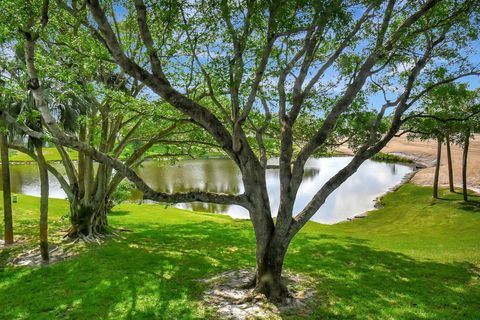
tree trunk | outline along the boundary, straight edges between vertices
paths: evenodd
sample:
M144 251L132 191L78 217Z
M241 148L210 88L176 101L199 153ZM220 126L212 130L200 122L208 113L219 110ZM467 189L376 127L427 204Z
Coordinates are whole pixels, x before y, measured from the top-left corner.
M10 170L9 165L8 145L7 138L5 134L0 134L1 161L2 165L2 172L3 194L4 224L5 222L4 238L5 244L11 244L14 242L13 229L12 208L11 197Z
M282 270L286 252L288 247L288 243L283 243L274 239L276 237L266 237L265 242L259 244L257 240L257 255L255 279L255 290L260 293L264 294L271 301L283 301L288 295L288 290L286 286L282 281ZM259 247L261 252L259 253Z
M70 203L70 216L71 226L67 234L68 237L73 238L84 238L95 237L106 232L108 224L107 217L107 209L103 200L102 203L94 201L87 204L81 199L77 198Z
M43 150L42 146L36 146L36 150L38 159L38 164L40 175L41 190L40 209L40 249L42 258L45 262L49 260L48 239L48 205L49 189L48 176L47 165L43 154Z
M437 139L437 157L435 171L433 189L433 198L437 199L438 197L438 191L439 175L441 158L442 144L442 140L439 136Z
M446 137L446 146L447 156L448 168L449 184L450 192L454 192L455 191L454 187L453 174L453 169L451 152L450 143L450 139L448 135Z
M462 167L462 187L463 197L464 201L468 201L467 179L467 164L468 154L470 135L470 129L467 129L465 135L464 148L463 152Z

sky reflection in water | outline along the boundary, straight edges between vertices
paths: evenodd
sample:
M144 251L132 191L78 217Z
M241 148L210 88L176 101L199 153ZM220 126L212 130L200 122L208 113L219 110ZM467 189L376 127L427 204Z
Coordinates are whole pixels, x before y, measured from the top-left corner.
M227 159L184 160L173 165L163 162L146 162L138 171L148 184L158 191L167 192L201 190L213 192L232 193L240 193L244 190L240 173L233 162ZM314 216L311 220L323 223L335 223L374 208L374 200L394 186L400 183L404 176L413 171L411 166L400 164L381 163L367 160L358 171L329 196L326 202ZM307 163L304 180L299 190L294 209L295 213L299 212L326 181L350 161L352 157L333 157L329 158L310 159ZM38 196L40 192L38 174L38 169L36 165L11 165L12 192ZM200 203L177 204L176 207L218 213L225 213L235 218L248 218L248 212L242 207ZM269 169L266 176L272 211L277 212L279 199L279 169ZM65 194L54 177L50 175L50 198L65 198ZM142 195L138 191L133 193L132 201L141 201ZM62 165L56 165L58 169L62 170Z

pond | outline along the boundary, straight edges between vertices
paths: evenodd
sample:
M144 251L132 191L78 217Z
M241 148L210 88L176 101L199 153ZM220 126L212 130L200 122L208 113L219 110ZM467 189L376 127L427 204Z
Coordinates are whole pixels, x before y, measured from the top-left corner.
M165 162L157 161L146 162L138 170L139 174L152 188L162 192L180 192L198 190L227 193L243 193L243 186L239 171L233 162L227 159L182 160L173 165ZM413 171L412 166L402 164L384 163L367 160L352 177L330 195L325 203L311 220L328 224L339 222L374 208L374 200L402 181L405 176ZM295 206L295 212L300 211L322 185L340 169L350 161L352 157L333 157L327 158L310 159L307 163L304 180L299 190ZM11 166L11 172L12 192L22 194L39 196L40 192L38 170L35 164L17 164ZM227 214L235 218L248 218L248 212L242 207L200 203L176 204L177 207L199 211ZM266 178L273 212L278 208L279 198L279 169L268 169ZM50 175L50 198L65 198L65 194L54 177ZM141 201L142 197L141 192L135 191L132 194L132 201ZM58 169L62 169L61 164L54 164Z

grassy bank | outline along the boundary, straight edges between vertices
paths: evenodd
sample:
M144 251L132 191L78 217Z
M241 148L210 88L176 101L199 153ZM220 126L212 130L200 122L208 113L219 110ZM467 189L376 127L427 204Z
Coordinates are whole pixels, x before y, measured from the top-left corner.
M306 273L318 280L312 319L480 319L480 209L476 203L463 203L459 195L443 192L441 200L431 200L431 189L407 184L394 193L388 194L383 201L385 207L370 214L367 218L330 226L311 223L293 240L286 259L286 269ZM211 314L198 305L205 286L196 280L227 270L252 267L254 263L254 238L249 221L233 220L226 216L196 213L155 205L126 204L117 207L110 217L111 226L131 229L101 246L89 245L83 254L64 262L41 268L26 268L5 266L5 261L20 249L3 250L0 254L0 319L171 319L212 318ZM38 199L19 195L19 202L14 205L16 229L27 247L37 232ZM56 241L68 222L63 216L67 211L67 204L60 200L51 200L52 241Z
M400 156L393 154L378 152L378 153L374 155L371 159L372 160L380 162L395 163L410 163L410 164L414 163L414 161L410 159Z
M9 160L12 162L30 162L34 161L31 157L26 154L23 153L15 150L10 150L9 155ZM48 162L56 161L60 161L62 160L60 155L57 149L53 147L44 147L43 151L45 158ZM75 150L67 149L69 155L72 160L78 160L78 154Z
M18 151L10 149L9 153L10 161L16 163L26 162L28 163L33 162L32 158L28 155ZM57 149L53 147L46 147L43 149L45 158L49 162L54 162L63 161ZM226 155L221 152L213 152L214 151L198 156L199 159L208 158L223 157ZM78 160L78 152L71 149L67 149L70 157L74 161ZM181 160L186 159L188 160L192 158L185 156L180 156L175 159ZM152 148L152 149L149 153L154 154L161 153L163 152L156 152L156 148ZM128 150L128 154L132 153L134 149L130 149L132 150Z
M413 163L413 161L404 157L399 156L380 152L371 159L380 162L405 163ZM62 161L61 157L56 148L50 147L44 147L44 153L46 160L50 162L55 161ZM10 162L32 162L33 160L26 154L19 152L15 150L10 150ZM202 156L197 157L201 159L207 158L224 157L226 155L222 152L215 152L211 151ZM336 152L319 152L314 156L319 157L326 157L345 156L345 154ZM78 151L68 149L69 156L73 160L78 160ZM178 157L179 160L184 159L191 159L188 157ZM152 154L161 153L155 151L155 148L151 152ZM133 151L129 151L130 154Z

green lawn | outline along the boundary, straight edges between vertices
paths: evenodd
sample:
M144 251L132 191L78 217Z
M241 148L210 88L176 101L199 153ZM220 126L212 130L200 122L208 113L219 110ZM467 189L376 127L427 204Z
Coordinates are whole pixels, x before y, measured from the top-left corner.
M15 150L10 150L9 160L12 162L32 162L33 160L28 155ZM60 161L62 160L59 153L57 149L53 147L45 147L43 150L45 158L48 161ZM69 156L70 156L72 160L77 160L78 158L78 152L68 149Z
M443 189L442 200L432 201L431 189L408 184L384 198L385 207L370 214L367 218L330 226L311 223L293 240L286 259L286 269L306 273L318 280L314 309L311 319L480 319L480 209L477 203L463 203L458 194L450 194ZM198 305L205 285L196 280L227 270L249 267L254 265L254 238L249 221L233 220L226 216L188 212L156 205L125 204L117 207L110 217L111 226L131 229L101 246L89 245L83 254L64 262L41 268L3 267L8 257L18 252L19 248L0 252L0 319L209 319L214 316ZM15 227L28 244L37 231L37 199L19 195L19 203L15 204ZM67 211L67 204L60 200L51 200L52 241L57 241L68 220L62 217Z

